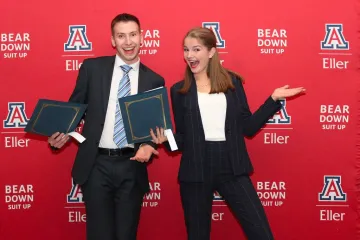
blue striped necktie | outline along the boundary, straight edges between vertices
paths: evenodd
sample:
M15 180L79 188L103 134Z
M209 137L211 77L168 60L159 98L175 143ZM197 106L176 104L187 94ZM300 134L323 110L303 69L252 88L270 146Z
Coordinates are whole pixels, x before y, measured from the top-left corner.
M123 120L121 114L118 100L117 100L116 105L115 122L113 139L116 145L120 148L125 147L123 146L127 145L126 134L125 135ZM120 66L123 71L124 74L120 82L117 94L117 99L124 97L130 95L131 90L130 85L130 79L128 73L131 69L131 67L127 65L124 65Z

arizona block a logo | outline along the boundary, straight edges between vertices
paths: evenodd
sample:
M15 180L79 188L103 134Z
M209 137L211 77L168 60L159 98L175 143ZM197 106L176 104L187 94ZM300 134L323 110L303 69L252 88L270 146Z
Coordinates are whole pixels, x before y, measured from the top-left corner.
M346 202L346 196L347 194L343 192L341 185L341 176L324 176L324 185L321 193L319 193L319 201L341 202Z
M88 39L86 33L86 25L70 25L69 28L69 36L67 41L64 45L64 50L65 52L70 51L91 51L92 49L92 43L88 41Z
M341 24L326 24L325 26L325 30L326 32L325 37L323 41L321 41L321 49L326 50L349 50L349 43L345 38L343 32L343 25Z
M8 105L8 114L6 120L3 121L3 127L4 129L11 128L25 128L29 120L26 115L25 110L25 103L23 102L9 102Z
M72 187L70 192L71 193L67 194L67 203L83 203L83 195L80 186L76 184L72 183Z
M273 116L273 117L268 120L267 124L291 124L291 116L288 115L286 108L286 100L280 100L282 106L280 110L276 113Z
M214 33L216 37L217 43L217 48L225 48L225 41L226 40L222 39L220 32L220 23L218 22L203 22L202 25L205 28L211 29Z

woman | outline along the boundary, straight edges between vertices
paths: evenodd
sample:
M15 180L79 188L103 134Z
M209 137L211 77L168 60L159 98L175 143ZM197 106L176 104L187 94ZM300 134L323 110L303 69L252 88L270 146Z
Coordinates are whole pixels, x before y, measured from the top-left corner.
M250 111L240 76L222 67L216 47L216 38L213 32L206 28L194 28L187 33L184 39L184 57L187 63L185 78L171 87L171 95L176 131L174 135L177 146L182 155L179 172L180 191L186 226L189 240L209 240L210 236L213 193L216 190L222 195L241 225L248 239L253 240L274 239L265 214L264 210L249 176L253 169L245 145L244 136L252 136L282 107L279 99L297 95L306 90L302 88L289 89L287 85L277 89L253 115ZM158 144L164 143L169 150L169 145L163 129L156 128L156 132L149 130L154 142Z

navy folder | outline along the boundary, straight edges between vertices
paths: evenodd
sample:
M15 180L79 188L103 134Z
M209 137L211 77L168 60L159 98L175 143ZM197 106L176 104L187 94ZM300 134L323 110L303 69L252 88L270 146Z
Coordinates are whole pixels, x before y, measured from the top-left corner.
M32 115L27 125L24 130L25 132L32 133L45 136L50 136L56 132L65 133L74 132L83 116L87 107L87 104L82 104L69 102L65 102L45 99L39 99L36 105Z
M152 140L150 133L150 127L155 131L156 127L172 130L172 125L167 91L166 87L162 87L156 89L134 95L127 96L119 99L119 103L124 124L127 141L129 143L138 143Z

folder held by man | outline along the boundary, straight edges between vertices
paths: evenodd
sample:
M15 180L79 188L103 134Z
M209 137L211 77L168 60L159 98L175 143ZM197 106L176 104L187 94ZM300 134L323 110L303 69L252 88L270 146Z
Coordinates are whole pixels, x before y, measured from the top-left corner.
M73 137L81 143L86 139L80 134L74 131L75 130L83 116L87 107L87 104L82 104L69 102L65 102L45 99L40 99L36 105L32 115L24 131L26 132L44 136L48 136L48 137L57 132L67 134Z
M124 97L118 98L124 125L124 127L128 143L136 143L140 142L151 141L150 129L155 130L156 127L160 127L164 128L167 137L172 150L176 150L177 148L172 132L173 129L170 115L170 111L167 91L166 87L161 87L149 91Z

